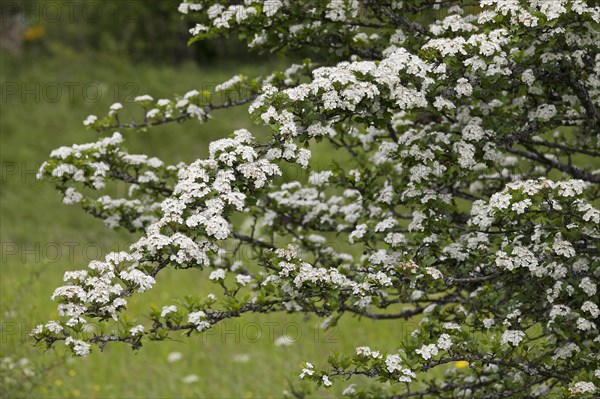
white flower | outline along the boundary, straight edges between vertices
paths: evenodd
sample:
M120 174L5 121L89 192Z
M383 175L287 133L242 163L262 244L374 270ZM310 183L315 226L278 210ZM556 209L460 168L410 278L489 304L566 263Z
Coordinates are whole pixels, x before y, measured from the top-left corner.
M306 375L309 375L310 376L314 374L314 367L311 363L307 362L306 362L305 366L307 367L303 368L299 377L299 378L303 379Z
M142 271L138 269L131 269L127 270L123 270L119 275L120 278L126 281L130 281L138 286L138 292L143 292L152 287L156 283L155 279L151 276L146 274Z
M507 344L509 343L516 347L524 339L525 335L526 334L522 331L518 330L508 330L503 333L503 334L501 338L501 344Z
M401 370L401 365L400 367L401 360L402 362L401 357L397 354L393 354L386 356L386 357L385 361L387 369L390 373Z
M214 90L216 92L226 91L230 89L240 82L242 82L242 78L238 75L231 78L231 79L216 86Z
M393 227L397 224L397 221L393 218L387 218L382 221L378 223L375 227L374 231L377 232L383 232Z
M570 242L562 239L562 234L558 233L553 244L553 248L556 254L568 258L576 256L576 251Z
M581 317L577 319L577 329L580 330L587 331L585 330L595 329L596 327L595 323L589 321Z
M472 93L472 87L468 80L464 78L460 78L457 80L457 84L455 89L459 97L464 96L470 96Z
M443 324L443 328L449 330L461 330L461 326L456 323L451 322L447 322Z
M225 270L223 269L218 269L214 271L209 275L209 280L223 280L225 277Z
M593 318L597 318L600 314L600 310L597 304L590 301L585 301L587 302L584 302L581 308L582 311L589 312L592 316Z
M413 219L411 223L409 224L408 229L410 231L423 231L424 229L422 222L426 219L426 215L424 213L417 211L416 210L413 214Z
M445 108L449 109L453 109L457 107L449 100L441 96L437 96L439 97L436 97L434 102L433 104L435 108L439 111L440 111Z
M327 375L323 375L322 377L323 385L326 387L328 387L332 385L332 383L329 379Z
M146 117L149 119L152 119L156 117L160 112L161 111L157 108L152 108L146 113Z
M266 123L270 123L272 119L277 119L278 115L275 108L271 106L267 109L268 110L260 115L261 119Z
M537 6L542 13L545 14L548 20L552 20L557 18L568 10L564 6L567 0L554 0L552 1L541 1L537 2Z
M48 329L51 332L55 334L58 334L62 332L63 330L63 328L58 322L54 321L49 321L44 327Z
M267 17L271 17L277 13L279 9L283 6L281 0L265 0L263 6L263 11Z
M574 343L570 343L566 345L557 349L553 358L556 362L557 359L567 359L571 357L576 353L580 352L580 348L575 344Z
M145 329L143 325L137 325L130 329L130 331L131 335L135 336L137 335L141 335L143 334Z
M167 358L167 362L171 363L176 362L182 359L183 357L182 353L178 352L172 352L168 354Z
M123 105L119 102L115 102L117 103L114 103L109 107L110 111L118 111L122 109L123 109Z
M432 267L426 267L426 273L432 277L435 280L443 278L443 274L436 268Z
M356 392L356 388L355 390L356 384L351 384L343 390L342 395L347 396L351 396L355 394Z
M306 168L310 159L312 154L310 150L303 148L298 151L297 159L296 157L296 162L304 168Z
M487 318L483 320L483 324L486 329L488 329L492 327L495 323L495 320L491 318Z
M527 207L532 205L531 199L527 198L528 199L514 203L511 208L512 210L516 211L517 214L523 214L527 208Z
M365 224L359 224L354 231L350 233L349 238L349 242L353 244L355 239L359 239L363 237L367 230L367 225Z
M584 277L581 281L579 285L580 288L589 296L593 296L596 294L597 290L597 285L594 283L592 281L589 277Z
M569 391L574 394L581 393L592 393L596 392L597 389L594 383L590 382L581 381L576 383L570 388L569 387Z
M194 89L195 90L191 90L187 92L186 92L183 98L183 99L188 100L192 98L196 97L200 95L199 91Z
M376 273L369 273L366 277L372 278L378 285L383 286L392 286L393 284L392 280L389 276L384 273L380 271Z
M81 202L82 198L83 200L83 195L75 190L73 187L69 187L65 192L63 199L63 203L67 205L75 204Z
M195 325L197 330L202 331L206 330L211 327L211 325L208 321L204 320L206 316L206 313L202 311L198 311L196 312L192 312L188 314L188 322Z
M521 80L529 86L531 86L535 81L535 77L533 72L532 69L528 69L524 71L521 76Z
M178 12L185 14L188 14L189 11L189 7L190 3L183 2L179 4L178 8Z
M511 194L504 192L499 192L501 193L496 193L492 195L489 202L490 206L495 207L499 209L505 209L509 207L510 203L512 197Z
M555 116L556 116L557 112L555 105L551 104L542 104L534 111L529 113L529 119L538 119L542 121L548 121Z
M409 369L403 369L402 372L403 375L397 380L400 382L408 383L412 382L412 379L416 378L416 373Z
M252 277L247 275L237 275L236 278L237 283L243 286L244 286L251 282L252 281Z
M327 241L326 238L320 235L315 234L311 234L307 237L306 237L308 240L316 244L323 244Z
M76 355L81 356L85 356L89 354L90 352L90 346L89 344L85 342L80 340L76 340L71 337L67 337L65 341L65 345L71 348L72 348Z
M87 126L94 124L97 120L98 119L96 115L89 115L83 122L84 125Z
M186 110L189 115L196 118L202 122L206 116L206 113L204 109L194 104L189 104L191 105L188 105Z
M162 308L161 317L165 317L166 315L170 313L177 312L177 307L173 305L169 305L171 306L165 306Z
M438 348L442 349L443 350L447 350L451 348L452 344L451 337L447 334L442 334L438 340L437 344Z
M359 347L356 347L355 350L356 354L360 356L371 357L376 358L374 359L381 358L381 354L377 351L373 351L367 346L363 346Z
M421 356L424 360L428 360L434 356L438 355L438 347L434 344L430 344L428 345L424 345L419 349L415 351L416 353L421 355Z
M135 102L142 102L151 101L155 100L149 95L142 95L140 96L136 96L134 99Z
M199 381L199 377L197 375L191 374L182 378L182 382L185 384L189 384L194 383Z

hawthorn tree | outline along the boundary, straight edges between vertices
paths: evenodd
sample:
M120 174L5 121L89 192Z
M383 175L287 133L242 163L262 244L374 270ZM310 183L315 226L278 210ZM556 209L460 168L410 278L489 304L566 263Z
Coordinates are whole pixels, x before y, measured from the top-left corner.
M61 341L77 355L87 355L93 346L118 341L139 349L146 340L162 340L173 334L197 335L219 322L250 312L314 313L333 326L344 313L372 319L413 319L420 325L410 336L398 338L397 351L387 353L371 347L358 347L354 353L331 356L327 365L316 367L307 361L298 376L326 388L360 375L389 384L374 388L346 387L344 394L360 397L430 398L477 397L494 398L596 396L600 373L600 352L598 282L600 275L600 192L600 32L600 8L583 0L484 0L461 9L462 1L320 0L201 0L181 3L179 11L195 21L191 41L234 33L257 51L305 55L311 58L265 77L236 76L209 92L190 91L181 98L155 100L147 94L134 99L144 110L143 120L126 123L118 117L123 106L116 102L105 117L89 116L83 124L100 132L115 132L95 143L58 148L40 168L39 178L53 181L66 204L77 204L110 227L144 233L126 252L111 253L81 271L65 272L65 285L53 292L61 319L37 327L31 334L49 347ZM189 164L166 165L157 158L126 153L120 131L147 129L155 125L192 120L205 122L216 109L247 105L256 123L271 128L268 137L259 139L244 128L209 144L209 157ZM153 288L162 269L207 269L206 277L222 288L222 295L188 297L150 313L148 324L132 325L121 317L129 297ZM107 180L129 185L128 195L120 199L102 195ZM91 337L84 334L86 323L107 323L113 318L126 328L106 329ZM310 163L314 146L337 155L326 166ZM307 169L307 178L292 181L280 172L293 163ZM457 361L468 366L463 373L448 365ZM235 255L242 250L254 256L240 259Z

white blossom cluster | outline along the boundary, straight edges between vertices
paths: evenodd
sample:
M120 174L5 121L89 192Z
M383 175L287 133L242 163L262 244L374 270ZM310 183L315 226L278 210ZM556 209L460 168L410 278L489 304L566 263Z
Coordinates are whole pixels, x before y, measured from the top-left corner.
M164 181L175 177L178 166L165 166L160 159L142 154L130 154L122 150L123 138L120 133L116 133L97 142L60 148L51 152L51 159L42 164L37 175L38 179L45 179L54 183L63 194L63 203L68 205L80 204L83 209L103 219L107 227L114 228L125 225L132 229L142 229L149 224L158 220L160 208L157 200L162 198L168 190L164 185ZM113 198L107 195L97 196L85 195L81 188L88 187L98 191L105 189L109 180L119 180L130 184L127 198Z
M208 239L195 239L177 231L167 234L163 231L168 225L172 228L180 224L184 230L190 227L204 229L207 237L222 240L230 236L229 223L220 215L229 208L243 210L246 195L241 190L262 188L267 180L280 173L278 167L263 159L257 160L257 152L249 145L253 138L247 130L237 130L233 138L216 141L211 144L209 159L195 162L179 172L179 181L173 190L173 196L164 200L160 206L162 213L161 219L146 228L146 234L130 247L130 252L109 253L104 262L92 261L86 270L65 273L65 281L71 282L55 290L52 299L59 298L64 302L59 305L59 315L70 317L65 326L85 325L87 321L82 315L89 314L117 319L116 312L121 310L128 304L124 297L130 295L132 288L141 293L151 288L156 282L154 278L156 271L143 270L144 262L157 257L164 263L161 268L172 262L178 265L192 265L206 266L210 264L210 253L217 253L218 247ZM46 332L57 334L63 331L60 323L51 322L40 326L33 331L34 335ZM209 324L201 319L202 314L197 312L189 315L189 322L195 324L199 330L208 328ZM90 347L75 341L69 341L77 355L86 355ZM247 179L243 186L235 188L236 174ZM223 269L211 273L211 279L223 278ZM177 308L162 309L161 318ZM135 328L132 335L140 335L143 331ZM250 281L242 277L239 281L245 285Z

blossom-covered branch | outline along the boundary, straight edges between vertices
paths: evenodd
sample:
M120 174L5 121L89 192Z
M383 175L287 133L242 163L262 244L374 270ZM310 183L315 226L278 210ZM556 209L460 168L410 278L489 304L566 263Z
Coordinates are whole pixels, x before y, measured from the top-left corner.
M141 122L122 123L119 119L120 104L113 105L104 119L91 116L83 123L98 130L138 128L193 119L204 121L213 110L247 104L255 123L269 127L271 134L259 141L245 128L209 144L209 158L167 167L155 157L127 154L118 133L95 143L57 149L40 170L40 177L53 180L67 203L77 203L110 226L144 233L128 250L90 263L85 270L65 273L65 285L55 290L61 319L38 326L32 333L37 341L52 345L61 340L79 356L110 342L124 342L138 350L146 340L162 340L174 333L199 334L222 321L245 313L294 312L317 315L333 326L342 317L414 320L416 328L405 337L398 336L397 350L387 353L361 345L353 354L331 356L328 366L316 367L308 361L298 375L326 389L358 375L390 385L345 387L344 395L360 397L559 397L596 395L600 372L598 280L600 276L599 146L600 68L600 8L582 0L481 0L477 6L461 7L462 2L345 0L301 1L268 0L222 1L183 1L178 10L200 21L191 31L192 41L235 33L253 49L289 53L301 48L313 57L262 78L235 77L209 93L190 92L174 101L143 96L136 99L145 111ZM122 316L128 297L155 287L162 269L200 268L221 293L185 298L152 311L146 324L133 325ZM130 185L127 198L91 197L78 187L102 190L107 179ZM126 327L87 337L84 330L91 321L106 323L113 318ZM332 152L326 165L310 159L316 147ZM290 165L299 165L306 173L291 179L285 172ZM218 93L227 93L221 102L213 100ZM237 256L247 249L253 257Z

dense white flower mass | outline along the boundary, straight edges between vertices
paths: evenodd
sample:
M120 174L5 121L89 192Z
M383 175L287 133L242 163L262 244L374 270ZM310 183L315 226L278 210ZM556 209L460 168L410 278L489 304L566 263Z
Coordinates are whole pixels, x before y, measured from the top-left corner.
M150 339L165 339L171 334L197 335L221 322L248 313L301 313L325 318L322 327L336 326L343 314L389 322L387 329L410 328L389 353L359 341L354 353L333 355L325 366L305 362L298 376L326 389L358 374L374 381L372 390L359 382L343 390L347 395L436 398L473 397L558 397L596 394L600 357L598 282L600 275L600 211L598 207L600 176L600 58L598 54L600 11L590 0L482 0L474 7L459 2L331 0L316 1L252 0L238 1L184 0L178 10L194 19L193 39L234 34L259 51L318 56L318 62L306 60L257 79L239 74L210 91L193 89L172 99L137 96L131 106L143 109L144 120L123 125L117 116L129 104L113 103L105 117L90 115L83 123L89 128L112 134L95 142L58 148L40 168L38 178L53 182L66 204L77 205L112 228L124 228L138 235L129 249L90 262L85 270L65 272L64 285L53 291L60 319L36 326L31 335L49 346L60 340L77 355L87 355L93 346L122 341L137 349ZM259 137L242 128L207 145L208 157L170 166L154 156L128 153L123 145L129 131L194 119L198 130L218 110L248 104L251 118L263 128ZM119 320L131 296L160 288L159 273L166 269L193 269L222 293L218 295L199 293L150 312L150 323L131 325L90 338L82 333L92 323ZM111 184L128 187L115 198ZM195 383L198 377L192 374L183 380Z

